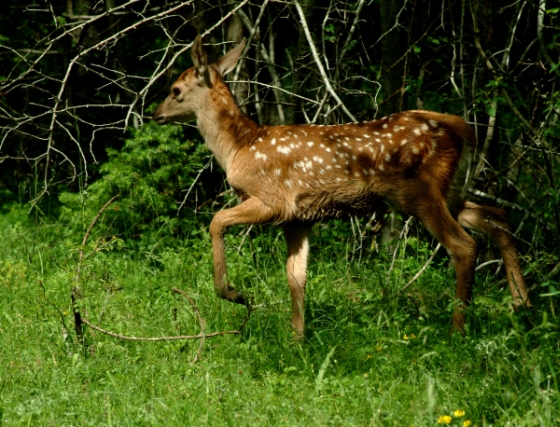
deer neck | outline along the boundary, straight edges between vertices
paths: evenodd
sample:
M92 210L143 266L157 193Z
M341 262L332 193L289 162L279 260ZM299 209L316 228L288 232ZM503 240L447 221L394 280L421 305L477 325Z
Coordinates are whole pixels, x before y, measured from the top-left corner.
M203 110L197 116L197 126L207 145L215 156L217 161L227 173L229 167L238 150L244 146L249 144L255 139L259 126L253 121L245 116L235 102L233 96L225 84L219 82L214 85L207 100L207 104Z

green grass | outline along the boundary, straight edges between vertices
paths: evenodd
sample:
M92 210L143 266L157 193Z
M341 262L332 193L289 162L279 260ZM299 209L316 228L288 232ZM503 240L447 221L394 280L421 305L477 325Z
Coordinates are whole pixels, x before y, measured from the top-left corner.
M559 374L560 366L558 295L540 297L538 267L532 272L534 312L528 317L514 313L501 276L494 278L491 273L478 274L467 336L448 335L454 298L453 279L445 258L440 258L404 293L397 292L431 255L427 246L412 242L399 252L388 280L392 251L382 250L377 254L364 251L360 261L351 252L338 223L317 227L312 248L306 311L307 327L305 343L294 343L289 326L289 295L284 274L284 244L278 228L266 227L251 234L237 255L245 230L235 229L227 235L229 267L235 286L250 288L257 306L242 334L207 339L199 355L199 341L149 342L123 341L87 329L85 346L79 345L74 333L70 296L83 234L54 223L33 224L18 207L0 217L0 425L67 426L143 425L230 426L434 426L447 414L456 427L468 419L476 426L560 426ZM199 325L192 308L184 298L170 291L177 286L190 294L206 321L206 332L235 329L245 317L246 308L216 299L212 287L211 248L204 218L198 228L174 241L153 239L153 243L133 243L92 233L79 281L90 320L120 334L151 336L199 333ZM453 417L454 410L465 411L464 417Z

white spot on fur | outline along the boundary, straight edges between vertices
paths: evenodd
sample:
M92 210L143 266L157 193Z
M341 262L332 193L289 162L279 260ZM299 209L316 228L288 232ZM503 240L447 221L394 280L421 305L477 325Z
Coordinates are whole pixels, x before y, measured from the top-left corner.
M274 137L271 141L271 145L275 145L276 144L276 140Z
M255 158L258 159L262 159L264 161L268 160L267 159L267 155L260 152L258 152L255 154Z
M276 168L274 171L274 172L276 175L276 176L280 177L281 175L281 170L280 168Z
M324 162L324 159L318 156L313 156L313 160L321 164Z
M400 144L402 146L406 144L407 144L408 140L407 142L407 139L403 139Z
M251 146L249 150L252 151L256 150L256 148L253 144L253 146Z
M416 128L412 131L417 135L421 135L422 134L422 130L420 128Z
M308 144L307 145L310 147L312 147L314 144L314 142L310 141L306 143Z
M385 158L386 162L390 162L391 158L391 154L387 153L389 154L386 154Z
M291 183L292 184L290 179L286 179L285 181L284 179L284 183L287 187L291 187Z
M436 128L438 127L438 125L437 121L433 120L429 120L429 123L431 127Z
M277 151L283 154L287 155L293 150L290 147L280 146L278 146Z
M378 167L379 170L383 172L385 169L383 165L384 164L380 164Z

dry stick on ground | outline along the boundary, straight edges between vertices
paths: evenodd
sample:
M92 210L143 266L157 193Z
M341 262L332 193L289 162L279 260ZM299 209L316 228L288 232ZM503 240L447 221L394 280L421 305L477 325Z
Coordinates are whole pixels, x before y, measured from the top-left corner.
M110 199L98 212L96 216L89 226L84 236L79 254L79 259L71 295L75 322L75 330L80 340L83 340L83 324L87 325L94 330L113 337L125 340L144 341L165 341L195 339L201 339L199 349L192 363L196 363L202 350L206 338L224 335L232 335L240 334L242 330L245 326L252 312L252 306L249 304L247 315L238 329L234 330L217 332L205 334L205 322L193 300L183 291L177 288L172 288L173 291L182 295L186 298L193 308L198 319L201 332L197 335L164 336L160 337L142 337L126 336L109 331L89 322L86 312L82 318L76 304L81 298L81 291L78 284L80 276L82 263L84 259L85 248L90 234L93 228L103 213L119 195L119 194Z
M241 325L235 330L224 331L209 333L203 333L196 335L183 335L173 336L151 337L139 337L123 335L112 332L95 325L91 323L85 318L82 319L83 323L97 331L110 336L124 340L141 341L168 341L179 340L200 339L204 339L218 336L229 335L236 335L241 333L247 322L252 312L252 306L249 304L247 315ZM194 310L198 312L198 309ZM182 292L183 295L186 295Z

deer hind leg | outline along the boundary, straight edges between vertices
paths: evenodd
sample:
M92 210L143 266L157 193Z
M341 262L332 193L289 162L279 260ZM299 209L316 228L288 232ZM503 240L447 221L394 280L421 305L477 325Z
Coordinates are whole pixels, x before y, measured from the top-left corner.
M474 203L458 200L453 202L459 207L455 207L459 224L463 227L476 230L489 236L499 249L504 262L508 281L511 294L516 308L520 306L530 307L531 305L528 297L528 293L519 261L516 245L514 238L511 234L506 212L499 208L478 205Z
M260 200L253 198L249 198L236 207L218 212L214 217L210 226L210 232L212 240L214 267L214 286L216 294L223 299L237 303L247 305L248 301L242 292L237 291L229 284L223 235L227 228L234 225L249 224L259 224L274 221L274 214L272 210L264 205Z
M423 224L446 249L453 262L456 273L456 295L462 302L461 306L455 308L452 320L452 330L464 331L465 315L463 310L470 304L474 279L476 248L475 241L458 223L451 215L443 199L438 203L439 196L424 200L416 200L416 207L406 210L420 220Z
M288 283L292 301L292 328L295 334L295 339L303 339L304 335L304 309L307 274L307 266L309 250L309 239L311 232L311 226L300 224L286 224L283 226L288 248L287 271Z

